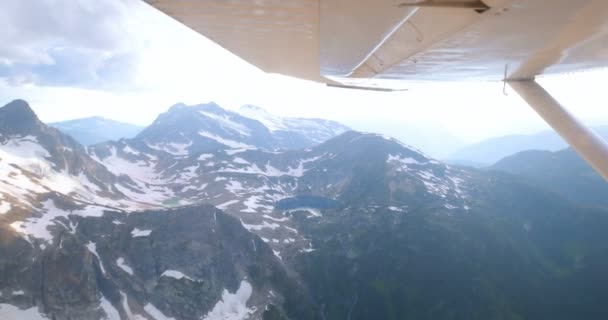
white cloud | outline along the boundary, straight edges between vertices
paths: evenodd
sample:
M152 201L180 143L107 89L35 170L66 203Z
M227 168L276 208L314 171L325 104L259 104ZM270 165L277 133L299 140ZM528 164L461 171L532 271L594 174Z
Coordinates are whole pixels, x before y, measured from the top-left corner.
M46 0L0 1L0 43L0 75L13 85L21 85L26 81L43 85L93 87L102 87L118 79L128 78L132 62L138 59L133 55L138 52L136 37L127 27L130 12L142 6L139 1L129 0L98 1L90 0L56 1Z

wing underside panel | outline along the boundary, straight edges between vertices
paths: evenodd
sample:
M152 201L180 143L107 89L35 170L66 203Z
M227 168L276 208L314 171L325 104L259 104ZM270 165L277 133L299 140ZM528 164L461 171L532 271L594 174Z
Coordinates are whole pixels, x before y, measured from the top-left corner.
M607 66L608 55L608 1L600 0L336 0L147 0L150 4L193 29L266 72L278 73L321 82L338 82L351 85L372 80L501 80L507 78L529 78L542 74L574 71Z

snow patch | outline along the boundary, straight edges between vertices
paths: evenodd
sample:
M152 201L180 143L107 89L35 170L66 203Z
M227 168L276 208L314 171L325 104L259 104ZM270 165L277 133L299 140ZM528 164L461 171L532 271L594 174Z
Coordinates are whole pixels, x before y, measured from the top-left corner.
M403 157L399 155L391 155L389 154L386 162L392 165L396 165L396 171L399 172L406 172L410 170L411 169L407 166L413 164L419 165L424 164L410 157Z
M161 277L169 277L174 278L179 280L180 279L185 278L191 281L196 281L189 277L187 276L181 272L176 270L165 270L161 275Z
M238 134L242 136L251 136L251 130L244 125L234 121L231 116L222 113L222 115L204 111L199 111L201 114L218 122L221 127L228 130Z
M204 161L213 157L215 156L212 154L201 154L197 159L197 160L202 161Z
M280 225L275 223L269 223L265 221L261 222L263 223L259 225L256 225L246 224L241 220L242 225L249 231L254 230L258 231L265 228L273 229L273 230L279 227L280 227Z
M125 175L138 180L146 182L155 181L159 179L158 173L154 169L153 165L145 161L140 160L133 162L123 158L117 155L117 151L114 147L110 147L111 155L101 160L100 160L95 157L92 158L106 166L106 168L117 175Z
M153 230L141 230L137 228L134 228L131 232L131 234L133 238L140 237L145 237L150 235L152 231Z
M217 173L240 173L262 175L272 177L290 176L297 177L301 177L306 171L302 165L308 160L301 160L297 167L293 168L289 166L286 171L281 170L273 166L269 162L265 165L263 170L256 164L251 164L250 166L242 168L228 167L222 167Z
M55 225L56 219L62 217L68 218L67 217L72 214L87 217L101 217L107 208L98 206L90 205L80 210L68 211L57 208L53 199L49 199L41 203L42 207L40 211L43 215L40 217L32 217L28 218L24 221L14 221L10 226L16 231L24 235L30 236L34 238L41 239L49 243L53 240L53 236L48 229L49 226Z
M176 143L174 142L170 143L152 144L148 143L147 146L158 151L162 151L173 155L180 156L185 156L189 154L187 148L191 146L192 145L192 141L187 142L189 143Z
M1 201L0 204L0 214L5 214L10 211L12 207L10 203L7 201Z
M8 304L4 304L0 303L0 319L5 319L10 320L12 319L17 320L49 320L48 318L39 312L36 306L26 309L19 309L18 307ZM119 318L116 319L120 320Z
M232 180L230 181L229 181L225 188L226 190L232 192L230 193L236 194L238 190L239 191L246 190L241 183L242 182Z
M130 275L134 275L133 269L125 263L125 262L124 258L121 257L116 260L116 265L124 271Z
M287 217L277 218L264 214L263 216L264 218L279 222L282 222L287 221L290 219Z
M247 319L257 309L253 308L248 308L246 304L253 292L253 288L247 281L243 280L235 293L230 293L228 290L224 289L221 300L217 302L213 309L202 319L204 320L240 320Z
M235 157L232 162L242 164L250 164L249 162L244 159L239 157Z
M97 257L99 264L101 270L103 274L106 274L106 272L102 261L96 250L96 243L92 242L89 241L86 246L89 251L95 256Z
M230 206L231 205L239 202L239 200L231 200L224 203L220 204L216 206L217 208L223 210Z
M320 210L318 209L307 207L299 207L284 212L284 214L292 214L292 213L301 211L310 213L306 216L306 218L321 217L322 215Z
M255 150L255 147L254 149L248 148L242 148L238 149L228 150L223 151L228 155L233 155L239 153L245 152L249 150Z
M165 316L164 314L153 305L150 303L148 303L143 307L146 312L156 320L175 320L175 318Z
M280 259L281 261L282 259L282 258L279 251L275 250L273 250L274 255Z
M123 308L125 311L128 320L148 320L147 318L138 314L134 314L130 308L129 304L128 303L128 299L127 295L123 292L119 291L122 298L122 300L121 298Z
M106 315L106 320L121 320L121 318L119 312L102 294L100 302L100 307L104 312Z
M208 138L213 140L228 147L235 149L255 149L255 147L254 146L239 142L232 140L222 138L209 132L203 131L199 131L198 133L200 136Z
M258 212L260 208L264 211L268 212L273 210L273 206L264 205L257 203L262 200L264 199L262 198L264 197L255 195L248 198L244 203L244 205L248 208L241 211L244 212L251 213L255 213Z

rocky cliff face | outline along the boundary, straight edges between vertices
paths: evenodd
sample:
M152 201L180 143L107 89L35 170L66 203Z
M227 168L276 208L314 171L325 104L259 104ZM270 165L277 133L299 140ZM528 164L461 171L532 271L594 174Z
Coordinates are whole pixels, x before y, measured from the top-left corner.
M283 309L286 301L297 298L295 288L302 290L295 282L289 280L280 262L265 243L242 227L239 221L210 206L194 206L168 210L136 212L127 215L123 212L107 211L101 216L68 215L62 219L64 225L41 251L14 232L4 228L0 246L0 250L4 259L0 260L0 315L9 305L54 319L180 319L262 318L269 306L298 315L299 308ZM58 207L62 199L50 198L48 202ZM306 299L298 299L302 306L306 306Z

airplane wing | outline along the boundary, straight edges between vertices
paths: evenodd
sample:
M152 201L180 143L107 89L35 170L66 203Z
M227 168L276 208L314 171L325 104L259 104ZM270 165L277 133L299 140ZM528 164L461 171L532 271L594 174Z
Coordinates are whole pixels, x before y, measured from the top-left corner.
M608 1L604 0L145 0L150 4L266 72L277 73L320 82L349 85L361 85L373 80L483 80L528 79L541 74L566 72L607 66L608 55Z

